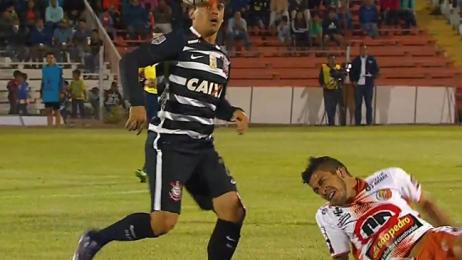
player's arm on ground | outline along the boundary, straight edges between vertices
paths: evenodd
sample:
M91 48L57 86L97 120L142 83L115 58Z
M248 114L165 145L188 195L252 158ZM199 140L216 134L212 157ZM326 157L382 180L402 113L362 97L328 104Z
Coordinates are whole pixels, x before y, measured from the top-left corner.
M129 117L125 127L131 131L136 130L140 133L146 122L146 118L144 90L138 83L138 68L143 67L157 63L175 59L184 46L184 37L179 30L177 31L166 35L161 35L157 37L149 44L144 44L137 48L133 51L124 55L119 64L121 81L124 92L124 96L131 104Z
M316 216L316 220L319 227L328 247L332 259L337 260L348 260L350 251L350 242L348 237L344 231L333 224L329 220L327 208L323 207L317 211Z
M395 167L393 177L400 188L401 194L409 203L415 204L421 209L422 213L424 213L430 218L434 225L439 226L451 225L453 224L449 217L444 213L430 197L427 193L423 192L422 187L417 181L403 170Z

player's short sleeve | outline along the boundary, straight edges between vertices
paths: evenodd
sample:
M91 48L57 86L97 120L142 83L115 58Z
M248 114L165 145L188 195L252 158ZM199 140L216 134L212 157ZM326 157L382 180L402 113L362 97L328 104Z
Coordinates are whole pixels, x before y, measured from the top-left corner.
M341 229L329 222L329 217L327 213L327 208L322 208L317 211L316 215L316 219L317 223L326 242L330 252L331 256L335 256L350 252L350 241L346 233Z
M140 48L142 50L139 56L139 58L147 60L143 67L166 61L175 60L178 55L182 50L184 46L184 36L183 31L179 30L178 31L174 31L168 34L161 34L154 38L151 42L146 44Z
M391 168L387 171L390 171L390 174L394 181L394 183L397 187L403 198L410 202L419 202L422 193L421 186L417 181L401 168Z

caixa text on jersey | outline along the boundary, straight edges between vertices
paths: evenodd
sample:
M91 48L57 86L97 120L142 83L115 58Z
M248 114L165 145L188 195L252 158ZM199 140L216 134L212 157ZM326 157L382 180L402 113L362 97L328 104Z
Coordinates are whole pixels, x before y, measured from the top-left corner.
M206 80L200 80L196 78L192 78L188 80L186 85L189 90L196 92L198 92L210 95L214 97L219 98L223 90L223 85L218 83L212 82L210 82Z

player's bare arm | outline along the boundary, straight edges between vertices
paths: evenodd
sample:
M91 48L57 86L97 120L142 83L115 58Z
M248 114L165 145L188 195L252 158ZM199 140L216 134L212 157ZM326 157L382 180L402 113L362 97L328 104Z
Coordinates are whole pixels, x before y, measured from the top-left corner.
M428 215L428 216L435 226L452 226L454 225L453 221L451 221L450 217L446 215L442 209L436 204L434 200L432 200L428 194L424 193L423 193L419 201L418 205L424 213Z

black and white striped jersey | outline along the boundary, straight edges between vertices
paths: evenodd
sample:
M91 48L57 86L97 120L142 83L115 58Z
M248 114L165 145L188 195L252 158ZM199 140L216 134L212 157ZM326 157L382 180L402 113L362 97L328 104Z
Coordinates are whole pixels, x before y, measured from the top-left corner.
M219 46L207 43L193 27L186 31L180 30L155 38L151 44L144 45L123 57L120 64L121 78L125 93L132 106L144 106L143 90L137 87L137 69L141 67L161 62L170 61L168 83L161 96L161 108L156 119L150 123L149 129L158 133L175 134L184 134L196 139L209 138L214 131L214 118L230 121L234 111L239 108L232 107L225 98L226 86L229 78L230 64L228 57Z

